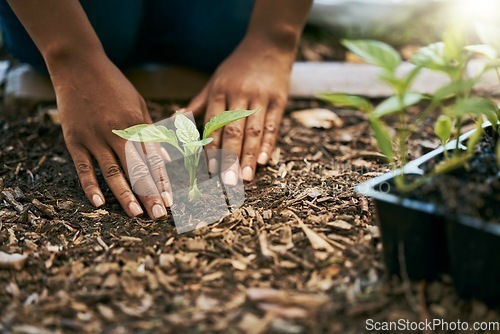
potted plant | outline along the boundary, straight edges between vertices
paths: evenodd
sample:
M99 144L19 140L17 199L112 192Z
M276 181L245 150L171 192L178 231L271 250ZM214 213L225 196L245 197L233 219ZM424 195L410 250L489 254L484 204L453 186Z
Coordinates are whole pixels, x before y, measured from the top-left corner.
M210 134L230 123L249 116L258 110L227 110L213 117L205 126L201 137L192 117L188 117L186 113L177 112L173 117L154 124L140 124L121 130L112 130L115 134L127 140L128 152L132 149L133 157L137 156L134 152L140 152L146 164L151 157L144 143L152 143L159 146L154 150L163 152L165 169L168 175L159 175L153 179L168 178L171 189L164 189L173 193L173 204L170 208L179 234L217 221L227 215L231 209L235 209L243 204L244 192L242 181L235 184L222 184L219 175L209 175L206 163L206 159L202 159L202 153L208 153L202 148L212 141ZM219 164L223 169L238 166L238 159L233 153L220 150L210 150L213 157L223 162ZM148 189L133 189L137 194L146 196L157 191ZM162 173L162 170L154 170L150 173ZM133 188L136 180L130 180Z
M472 89L486 71L494 69L498 72L500 49L493 36L500 36L498 29L483 26L481 37L488 45L466 46L463 32L455 27L445 33L442 41L423 48L416 53L411 61L415 64L413 71L398 77L396 70L401 62L398 52L388 45L377 41L343 41L346 47L364 60L381 68L380 78L394 89L394 94L376 106L362 97L339 94L319 94L319 98L338 106L355 108L366 112L379 149L395 170L357 186L358 191L374 198L378 222L382 235L384 260L390 273L407 275L413 279L433 279L443 272L450 272L459 294L466 297L474 296L487 301L498 301L500 296L500 270L491 270L500 260L500 221L497 212L500 200L496 194L499 180L498 141L498 106L488 98L473 96ZM408 140L432 114L436 115L434 129L443 146L407 164ZM411 84L423 68L445 73L450 79L449 83L429 97L410 91ZM472 78L465 76L465 70L474 54L480 54L489 58L482 71ZM424 103L418 116L407 113L407 107ZM461 131L465 122L475 122L475 129L463 135ZM397 117L396 126L390 127L386 121L388 116Z

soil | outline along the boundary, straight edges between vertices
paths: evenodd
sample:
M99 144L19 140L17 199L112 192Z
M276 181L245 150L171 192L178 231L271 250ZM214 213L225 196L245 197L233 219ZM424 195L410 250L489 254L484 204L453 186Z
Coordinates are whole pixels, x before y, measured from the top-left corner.
M271 164L258 170L255 181L245 185L246 198L243 206L231 215L212 225L182 234L177 233L172 218L161 221L127 217L100 177L107 203L105 208L97 210L89 204L80 188L76 174L63 142L61 129L36 109L17 108L0 113L0 252L26 254L28 258L23 270L0 269L0 333L94 333L182 333L219 332L244 333L364 333L367 320L382 321L441 319L448 321L500 321L500 312L475 301L463 301L456 297L449 277L445 276L437 282L413 282L387 277L382 263L380 237L370 199L353 192L354 185L389 170L378 152L363 113L346 110L335 110L345 123L344 128L326 130L310 129L297 125L286 114ZM411 159L438 145L432 139L432 122L411 148ZM178 106L173 103L159 104L150 102L149 107L155 120L165 118ZM313 101L290 101L288 111L316 107L328 107Z
M421 186L409 193L400 194L395 187L391 188L392 192L401 196L410 198L424 202L432 202L446 214L454 216L465 215L473 217L484 222L499 222L500 212L500 169L495 155L497 136L488 131L477 146L475 155L463 166L443 175L437 175ZM440 155L420 165L424 172L428 173L439 163L443 162L444 156ZM452 150L448 154L453 155Z

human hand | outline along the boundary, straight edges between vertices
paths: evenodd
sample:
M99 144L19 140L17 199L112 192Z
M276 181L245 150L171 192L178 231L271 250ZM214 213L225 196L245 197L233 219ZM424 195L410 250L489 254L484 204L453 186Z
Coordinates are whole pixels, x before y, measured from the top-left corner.
M250 182L254 177L257 163L261 165L267 164L275 144L279 127L286 105L290 72L294 59L294 52L286 52L252 39L245 39L226 61L221 64L203 90L192 100L187 109L198 115L205 111L205 122L224 110L249 109L259 108L258 112L249 117L230 124L212 134L213 142L206 148L221 148L234 152L240 159L240 163L243 179ZM226 166L223 178L224 183L232 185L236 184L238 172L233 168ZM210 151L216 150L207 150L209 157L209 169L211 173L217 172L219 167L215 157L210 157Z
M104 197L97 181L92 160L96 160L107 184L123 208L129 216L140 216L144 212L132 191L126 176L133 182L133 186L150 217L156 219L166 216L165 206L172 205L172 197L163 159L158 145L151 143L141 145L138 149L112 133L112 129L123 129L133 125L151 122L144 100L126 78L104 55L103 57L80 61L51 68L51 78L56 92L58 108L65 142L76 168L81 185L89 201L96 207L104 206Z

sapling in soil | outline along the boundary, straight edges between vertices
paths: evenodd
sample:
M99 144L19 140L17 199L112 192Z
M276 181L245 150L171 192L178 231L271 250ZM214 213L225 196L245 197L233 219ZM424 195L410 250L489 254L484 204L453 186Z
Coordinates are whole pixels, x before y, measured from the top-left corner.
M184 165L189 177L189 190L188 197L190 201L198 199L201 195L199 188L198 190L196 173L198 168L201 155L204 146L210 143L213 139L209 137L214 131L227 125L228 124L251 115L258 110L254 110L227 110L213 117L205 125L202 138L200 140L200 135L194 122L180 112L176 112L174 123L176 130L174 131L162 125L146 124L141 124L130 127L123 130L112 130L113 133L127 140L138 142L150 142L165 143L169 144L179 151L184 158Z

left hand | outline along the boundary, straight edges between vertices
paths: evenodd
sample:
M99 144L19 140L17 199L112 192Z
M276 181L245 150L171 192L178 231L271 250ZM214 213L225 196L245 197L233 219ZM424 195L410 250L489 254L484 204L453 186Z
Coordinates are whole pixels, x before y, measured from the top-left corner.
M245 39L235 50L228 59L221 64L203 90L192 100L186 109L191 111L198 116L206 110L205 123L209 121L212 117L225 110L248 109L260 108L257 112L249 117L230 124L212 134L213 142L207 146L208 149L220 148L231 151L240 158L242 176L245 181L253 180L257 164L265 165L268 161L276 142L279 127L287 101L290 72L294 61L295 53L283 51L276 47L251 39ZM238 172L230 169L223 174L223 182L230 185L236 185ZM209 169L211 173L217 172L218 168L217 160L209 156Z

